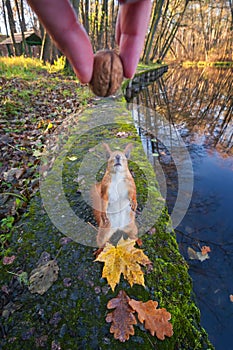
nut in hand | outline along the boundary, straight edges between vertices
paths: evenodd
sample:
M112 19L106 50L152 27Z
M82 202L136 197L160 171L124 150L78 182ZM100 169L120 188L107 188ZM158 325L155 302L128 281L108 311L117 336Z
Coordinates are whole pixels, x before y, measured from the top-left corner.
M115 93L121 85L123 78L123 68L121 60L119 56L114 51L108 50L102 50L104 51L99 51L95 54L94 58L93 75L90 83L90 87L94 94L98 96L105 97L109 96Z

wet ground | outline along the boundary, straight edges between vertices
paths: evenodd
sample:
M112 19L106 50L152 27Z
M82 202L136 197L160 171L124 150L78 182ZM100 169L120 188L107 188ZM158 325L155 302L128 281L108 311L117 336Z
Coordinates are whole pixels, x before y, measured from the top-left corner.
M232 69L169 69L163 77L151 86L146 88L136 97L132 100L136 114L135 120L142 138L145 150L157 173L162 171L163 175L160 185L162 190L165 194L170 213L172 214L181 183L179 179L178 158L174 161L172 152L169 146L165 145L160 135L161 123L157 121L161 116L169 121L171 131L176 130L177 135L181 135L189 153L193 172L193 190L190 182L192 178L187 182L189 186L183 193L183 198L192 199L183 218L176 228L180 250L189 263L189 272L192 278L197 301L201 311L202 324L209 334L210 339L217 350L231 350L233 339L232 327L233 321L233 304L230 300L230 296L233 292L233 221L232 217L233 209L233 111ZM210 246L209 258L202 262L198 260L191 259L187 252L189 247L199 252L203 245ZM138 106L141 108L139 113Z

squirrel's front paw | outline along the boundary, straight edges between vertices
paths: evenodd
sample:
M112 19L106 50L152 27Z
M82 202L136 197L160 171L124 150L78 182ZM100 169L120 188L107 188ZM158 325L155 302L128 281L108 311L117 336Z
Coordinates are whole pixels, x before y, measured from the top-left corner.
M137 206L137 201L135 201L131 200L130 203L130 204L132 211L136 212Z
M103 225L106 226L108 224L109 220L106 214L107 213L101 213L101 217Z

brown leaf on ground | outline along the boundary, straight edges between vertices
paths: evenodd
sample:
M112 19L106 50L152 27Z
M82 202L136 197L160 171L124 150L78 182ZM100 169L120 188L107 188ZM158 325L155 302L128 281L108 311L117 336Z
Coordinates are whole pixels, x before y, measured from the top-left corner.
M194 260L200 260L202 262L209 258L208 252L212 251L211 250L208 246L203 246L201 249L201 251L196 251L190 247L189 246L187 250L189 259Z
M130 299L125 292L121 290L116 298L111 299L108 303L107 306L108 309L116 309L107 315L106 320L108 322L112 322L111 329L110 327L110 332L114 334L114 338L120 340L118 341L124 342L129 339L129 335L134 335L134 330L133 325L137 323L135 316L133 315L134 311L129 305L129 301Z
M41 295L43 295L52 285L57 279L58 278L58 274L59 268L56 261L55 260L51 260L36 268L31 272L29 280L29 289L31 293L37 293Z
M9 257L8 256L4 256L3 259L3 265L9 265L13 263L16 257L17 256L13 255Z
M168 322L171 318L171 313L167 312L165 308L157 309L158 303L155 301L150 300L145 303L131 299L129 301L129 305L137 312L139 321L142 323L144 322L144 325L147 330L149 330L152 336L156 335L158 339L163 340L165 339L165 336L171 337L173 335L173 331L172 324Z
M208 246L202 246L201 249L201 254L204 255L209 254L207 253L211 252L211 248Z

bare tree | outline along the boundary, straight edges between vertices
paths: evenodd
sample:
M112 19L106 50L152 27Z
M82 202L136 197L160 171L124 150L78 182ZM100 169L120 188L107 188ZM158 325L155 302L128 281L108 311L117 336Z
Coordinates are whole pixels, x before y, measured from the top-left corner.
M24 14L24 13L23 6L23 1L21 0L21 12L19 6L19 5L17 0L14 0L16 9L19 22L20 26L21 33L22 37L22 49L20 53L28 53L25 37L24 33L26 29L25 19L23 20L22 21L21 15ZM24 19L24 15L23 16Z
M16 29L15 20L13 14L12 8L10 0L6 0L5 3L7 10L8 15L8 19L10 30L13 46L13 51L14 55L20 55L19 47L18 46L16 42L14 34L16 33Z
M7 17L6 13L4 0L2 0L2 1L3 17L6 31L6 35L9 36L9 34L7 22ZM11 45L7 44L8 55L11 56L12 54L10 47L10 46Z

